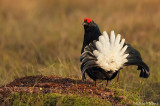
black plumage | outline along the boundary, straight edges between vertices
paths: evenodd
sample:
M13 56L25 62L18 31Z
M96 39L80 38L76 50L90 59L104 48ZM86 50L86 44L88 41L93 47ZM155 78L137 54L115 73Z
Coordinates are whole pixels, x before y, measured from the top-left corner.
M127 58L128 62L125 63L124 66L136 65L139 67L136 69L141 71L139 76L144 78L148 78L150 74L149 69L149 68L146 63L144 63L139 52L130 45L129 44L125 44L129 46L128 47L126 51L126 53L129 53L129 56Z
M84 49L86 45L90 45L88 44L94 41L94 40L98 40L98 38L101 34L101 33L97 24L95 23L94 22L94 21L87 23L87 21L86 21L83 23L85 32L84 33L84 37L83 44L81 52L82 54L84 51Z
M96 82L96 80L107 80L107 83L109 79L110 80L114 79L117 76L118 72L123 68L121 68L117 70L111 71L112 70L107 70L103 69L100 65L97 64L97 59L93 52L93 51L97 49L96 46L95 42L99 39L98 38L101 34L101 33L98 26L97 25L93 20L89 19L85 19L84 22L84 30L85 30L84 34L84 38L83 45L82 47L80 60L81 62L82 80L85 80L85 72L86 72L88 76ZM139 67L136 69L141 71L139 76L144 78L148 78L150 73L149 72L149 68L143 61L139 52L130 45L125 43L123 46L127 45L128 47L125 53L128 53L127 60L129 60L122 65L125 66L136 65Z

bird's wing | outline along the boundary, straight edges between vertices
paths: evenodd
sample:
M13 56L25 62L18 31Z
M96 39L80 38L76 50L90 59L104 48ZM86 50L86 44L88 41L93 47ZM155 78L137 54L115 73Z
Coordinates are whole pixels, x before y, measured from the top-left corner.
M86 46L83 53L82 53L80 57L81 65L82 76L82 80L86 79L85 78L85 71L90 68L94 67L98 67L98 66L97 62L96 64L97 58L94 56L93 51L96 50L95 42L97 41L93 41L93 42Z
M145 62L144 63L139 52L130 45L129 44L125 44L123 45L128 45L128 47L126 51L127 54L128 52L129 56L127 58L128 61L124 64L124 66L137 65L138 66L137 70L141 70L139 77L140 76L141 77L148 78L150 74L149 69L149 68Z

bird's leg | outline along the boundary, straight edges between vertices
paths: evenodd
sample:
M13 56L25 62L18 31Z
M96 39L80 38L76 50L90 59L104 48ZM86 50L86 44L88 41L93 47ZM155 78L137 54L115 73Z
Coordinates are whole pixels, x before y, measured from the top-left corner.
M86 79L85 74L82 73L82 81L85 81Z
M106 88L108 85L108 79L107 81Z
M96 79L95 81L95 88L96 86Z
M118 72L117 81L118 83L119 79L120 70Z

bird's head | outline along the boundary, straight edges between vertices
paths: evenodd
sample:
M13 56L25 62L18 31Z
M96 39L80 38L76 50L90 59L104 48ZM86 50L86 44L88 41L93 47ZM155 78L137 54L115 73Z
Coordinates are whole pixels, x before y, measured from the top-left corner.
M84 39L83 46L81 52L81 53L84 52L84 47L95 40L98 40L98 38L101 34L101 33L98 26L93 20L89 18L85 18L84 21L83 25L84 27L84 31L85 29L84 34Z
M97 27L97 26L96 22L95 24L94 21L90 18L86 18L85 17L84 22L83 24L85 31L95 30L93 29Z

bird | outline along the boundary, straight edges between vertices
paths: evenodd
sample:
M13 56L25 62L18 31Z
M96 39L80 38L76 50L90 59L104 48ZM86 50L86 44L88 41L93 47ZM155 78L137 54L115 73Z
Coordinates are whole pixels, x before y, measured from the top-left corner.
M106 31L105 30L102 34L97 24L90 18L85 18L83 23L84 29L84 36L80 59L81 65L82 81L86 80L85 74L86 72L88 76L95 81L95 87L96 85L96 80L106 80L107 82L106 86L108 85L108 81L112 80L113 79L118 75L117 82L119 78L119 73L124 67L134 65L138 67L137 70L141 70L140 71L139 77L144 78L148 78L150 74L149 68L148 66L143 60L139 51L134 48L129 44L125 43L125 39L123 37L121 40L121 35L119 34L116 35L114 31L112 30L110 33L110 37Z

